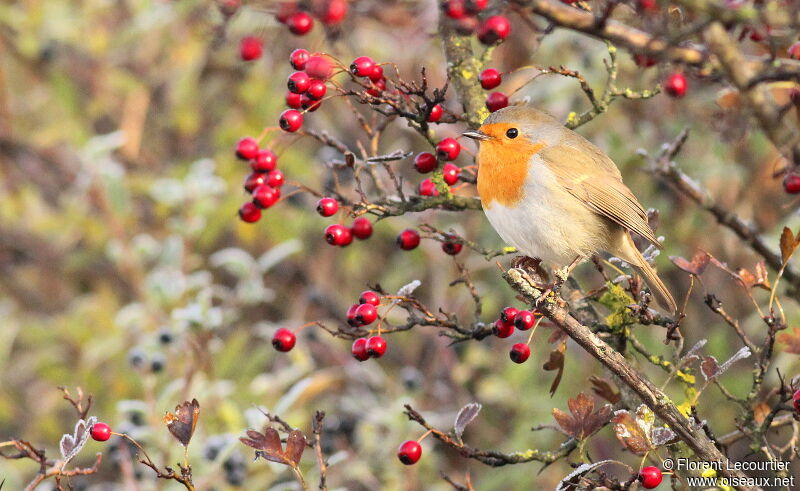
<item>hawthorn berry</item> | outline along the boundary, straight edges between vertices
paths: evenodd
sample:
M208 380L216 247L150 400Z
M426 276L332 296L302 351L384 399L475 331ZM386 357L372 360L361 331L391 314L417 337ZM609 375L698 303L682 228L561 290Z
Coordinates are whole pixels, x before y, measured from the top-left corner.
M536 317L532 312L526 310L522 310L517 313L514 320L514 325L518 330L525 331L531 329L535 325Z
M263 43L259 38L252 36L246 36L240 40L240 56L242 60L247 61L255 60L261 57L263 52Z
M685 75L679 71L668 76L664 83L664 89L667 94L672 97L677 98L683 97L687 90L687 81Z
M312 79L306 91L306 95L312 99L317 100L322 99L325 95L327 91L327 87L324 81L317 79Z
M290 63L292 67L296 70L304 70L307 62L311 55L307 50L301 48L299 49L295 49L290 55Z
M282 352L288 352L295 346L296 340L296 335L291 330L284 328L280 328L273 334L272 343L275 350Z
M275 169L277 164L277 157L273 152L268 149L262 149L257 152L255 157L251 162L251 168L254 172L258 172L262 173L269 172Z
M349 245L352 241L352 233L350 229L340 224L333 224L325 228L325 238L328 244L343 247Z
M351 226L352 233L357 239L362 240L368 239L372 235L373 229L372 224L368 218L364 217L359 217L354 220Z
M257 155L259 150L259 146L255 139L250 137L246 137L239 140L236 146L236 153L237 157L243 160L249 160L255 158Z
M482 71L479 75L479 79L482 88L486 90L490 90L498 86L502 83L502 73L497 70L492 68L489 68Z
M436 168L437 164L437 160L435 156L429 152L424 152L417 155L414 160L414 166L416 170L420 173L426 173L430 172Z
M443 10L445 14L452 19L459 20L464 18L468 16L467 8L465 0L448 0L443 3Z
M754 42L760 42L766 39L766 35L759 29L751 28L749 38Z
M658 11L658 5L657 0L638 0L638 6L641 11Z
M112 431L110 426L105 423L99 422L92 425L90 432L91 437L96 441L101 441L99 442L107 441L111 437Z
M285 182L285 176L283 172L279 169L275 169L270 172L267 175L266 183L274 188L280 188Z
M510 322L507 322L499 318L494 324L493 328L493 332L497 337L502 338L506 338L510 336L513 332L514 324Z
M360 294L359 299L359 304L370 304L376 307L380 305L380 296L377 292L370 290L366 290Z
M466 4L466 8L469 13L474 15L486 9L490 0L467 0Z
M241 0L222 0L218 5L220 12L226 17L231 17L240 9L241 5Z
M639 473L639 479L642 483L642 487L646 489L652 489L657 487L662 481L663 477L662 472L658 467L652 466L648 466L641 469Z
M350 326L356 327L360 326L360 325L356 318L356 311L361 304L354 304L349 307L346 314L347 322Z
M444 181L449 185L454 185L458 180L461 170L461 168L451 163L446 163L442 169Z
M401 444L398 450L397 456L402 463L406 465L412 465L417 463L421 457L422 453L422 448L419 442L412 439Z
M260 208L265 209L270 207L276 203L280 197L279 190L268 184L263 184L254 190L252 195L254 204Z
M509 355L512 361L519 364L524 363L530 357L531 351L529 345L522 343L517 343L512 346Z
M501 311L500 318L502 321L513 325L514 322L519 312L519 310L513 307L506 307Z
M385 353L387 348L387 344L384 338L380 336L372 336L367 340L366 349L369 356L374 358L378 358L382 357Z
M785 192L791 194L796 194L800 193L800 175L796 174L788 174L784 179L783 184Z
M286 104L289 108L297 109L301 108L302 95L287 91L285 98Z
M296 35L306 35L313 27L314 22L312 17L305 11L297 11L289 16L286 20L286 24L290 31L291 32Z
M490 112L494 112L500 109L507 107L509 102L508 97L504 93L500 92L493 92L489 94L486 100L486 107Z
M310 112L316 111L321 105L322 101L313 99L307 93L301 94L301 108Z
M286 1L278 3L278 9L275 15L276 20L280 23L285 24L290 16L298 11L297 5L296 1Z
M289 132L296 132L302 125L303 121L303 117L302 113L294 109L289 109L282 112L279 119L279 125L284 131Z
M792 397L792 403L794 408L796 412L800 413L800 390L796 390L798 391L795 391Z
M419 234L416 230L412 229L405 229L398 235L397 239L397 243L400 248L404 250L413 250L418 246L420 242L420 238Z
M478 28L478 38L483 44L490 45L494 44L507 38L511 30L511 26L509 20L504 16L496 15L488 18L481 23Z
M461 148L460 144L453 138L448 137L442 140L437 144L436 149L437 155L440 159L449 161L454 160L457 158L460 152Z
M463 248L463 244L459 242L452 240L447 240L442 243L441 247L444 252L449 255L456 255L460 253Z
M636 65L640 67L647 68L653 66L657 63L656 59L648 55L642 54L633 54L633 60Z
M800 41L794 43L788 48L787 49L787 53L789 57L796 60L800 60Z
M374 83L384 79L384 72L382 66L375 64L371 72L368 76L369 80Z
M467 16L460 19L455 20L455 28L457 32L463 35L469 35L475 32L479 24L479 19L475 16Z
M431 110L430 114L427 118L427 122L432 122L430 123L438 122L441 118L443 113L443 109L440 104L436 104Z
M367 338L357 338L353 343L351 349L351 353L356 360L361 361L366 361L370 356L367 351Z
M350 71L355 75L361 77L366 77L370 76L373 72L374 67L375 63L373 59L367 56L360 56L353 61L350 66Z
M329 217L333 215L338 211L339 205L337 201L333 198L327 197L323 197L318 201L316 209L319 214L324 217Z
M378 313L377 308L373 305L369 303L360 304L356 309L355 314L355 318L359 325L368 325L375 321L378 317Z
M306 62L305 69L306 72L310 77L325 80L329 78L332 72L332 65L329 59L321 55L315 55L308 58Z
M435 183L431 179L427 178L420 182L418 189L418 194L422 196L439 196L439 192Z
M311 83L311 79L307 73L302 71L298 71L293 73L288 77L287 82L287 87L289 91L294 93L301 94L305 93L308 89Z
M370 96L377 97L385 90L386 86L386 82L384 78L376 80L371 80L372 88L368 89L367 92Z
M239 216L241 220L247 223L253 223L258 221L261 217L262 213L258 206L251 202L245 202L240 208L238 212Z
M317 14L323 24L331 26L341 23L346 16L348 9L348 4L346 0L329 0L322 10Z
M266 182L267 174L258 172L254 172L249 174L244 183L244 188L248 193L252 193L256 188L260 186Z

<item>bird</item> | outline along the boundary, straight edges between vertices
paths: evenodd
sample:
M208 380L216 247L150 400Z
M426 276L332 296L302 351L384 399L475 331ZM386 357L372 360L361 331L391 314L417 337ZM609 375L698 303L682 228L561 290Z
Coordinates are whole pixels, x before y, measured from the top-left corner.
M528 105L516 105L497 110L489 115L477 130L463 132L463 136L476 140L479 144L476 160L478 165L477 189L486 217L500 237L524 255L558 267L567 265L567 276L582 260L603 251L623 260L645 279L662 307L674 314L677 309L674 297L636 246L631 233L637 234L658 248L663 248L649 225L646 212L633 193L624 183L618 167L602 150L577 133L566 127L551 115Z

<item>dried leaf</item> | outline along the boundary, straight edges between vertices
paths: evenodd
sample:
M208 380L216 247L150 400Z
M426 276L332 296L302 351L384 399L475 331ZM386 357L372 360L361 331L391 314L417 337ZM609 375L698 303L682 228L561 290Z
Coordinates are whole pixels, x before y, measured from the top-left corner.
M620 393L612 387L611 383L602 377L590 376L589 379L592 385L592 390L598 395L612 404L616 404L621 399Z
M64 434L60 441L60 450L65 464L71 460L79 453L86 443L90 435L90 429L97 421L96 417L92 416L85 421L81 419L77 421L72 435L68 434Z
M621 464L620 462L612 460L603 460L598 462L582 464L569 474L562 479L557 486L556 491L570 491L576 489L584 489L580 486L580 482L579 478L585 475L603 465L611 463L617 464ZM629 472L632 471L629 467Z
M748 347L744 347L739 350L729 359L720 366L714 356L708 356L704 358L701 364L701 370L706 380L710 381L718 377L726 371L734 362L747 358L752 354Z
M405 285L398 290L397 296L403 296L407 297L412 295L415 290L421 285L421 281L417 280L413 280L413 281Z
M172 435L184 446L188 446L196 428L199 417L200 409L198 400L194 399L190 402L185 400L182 404L177 405L174 413L166 412L164 418L164 422Z
M730 368L731 365L736 362L743 359L749 358L752 354L749 347L742 347L732 356L725 362L720 366L720 369L717 375L720 375Z
M664 444L675 438L674 432L666 427L658 427L654 426L655 414L646 405L640 405L634 414L624 409L617 411L611 420L614 425L615 434L622 445L630 451L638 455L643 455L656 447Z
M306 446L306 441L303 433L295 429L288 434L285 454L288 461L292 463L295 468L299 463Z
M653 445L657 447L662 446L675 439L676 435L670 428L666 427L653 427L651 434L651 438Z
M553 396L559 385L563 375L565 358L566 342L562 342L557 349L550 352L549 359L546 363L543 364L543 370L550 371L557 370L556 376L550 387L550 395Z
M482 408L480 403L473 402L468 404L461 408L456 417L454 425L454 431L457 438L460 442L465 427L473 421L477 416Z
M783 351L790 353L796 354L800 354L800 328L794 327L790 332L782 333L778 335L778 341L785 346Z
M249 438L239 438L242 443L256 450L256 458L262 457L270 461L289 465L288 461L282 449L280 437L278 433L274 428L269 427L264 430L263 434L253 430L248 430L246 433Z
M568 399L568 406L570 415L554 407L552 413L554 418L561 429L567 434L571 436L582 440L586 438L602 427L609 419L611 412L611 406L607 404L595 411L594 410L594 400L582 392L575 398Z
M756 265L755 270L755 274L744 268L739 268L736 273L737 279L741 281L744 286L749 289L755 287L759 287L769 291L771 288L765 263L763 261L759 261Z
M695 360L699 358L698 351L707 344L707 339L701 339L694 345L682 356L680 360L681 364L685 364Z
M676 266L684 271L697 276L702 275L711 260L711 256L707 252L700 250L695 254L690 262L679 256L671 256L670 259Z
M793 254L800 243L800 236L796 237L788 227L784 227L783 231L780 238L780 247L783 264L786 264Z
M767 404L763 402L759 402L759 403L755 405L753 415L754 421L759 424L763 422L768 414L770 413L771 409Z
M711 356L706 356L701 363L701 370L704 376L707 381L712 379L716 377L719 372L719 365L715 357Z

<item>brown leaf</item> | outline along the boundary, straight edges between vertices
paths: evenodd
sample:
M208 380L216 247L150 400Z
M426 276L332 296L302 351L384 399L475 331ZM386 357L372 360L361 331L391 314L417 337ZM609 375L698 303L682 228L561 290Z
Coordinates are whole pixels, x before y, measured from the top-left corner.
M291 465L288 460L282 449L281 440L277 430L268 426L262 434L254 430L248 430L246 433L249 438L239 438L242 443L256 450L256 456L264 458L270 461L284 464Z
M554 418L561 429L570 436L580 439L585 439L599 429L608 421L611 411L611 406L607 404L595 411L594 410L594 400L582 392L575 398L568 399L568 406L570 415L554 407L552 413Z
M703 374L706 380L713 379L719 372L720 368L718 362L715 357L711 356L707 356L703 358L700 366Z
M798 246L800 237L796 237L788 227L784 227L783 231L780 238L780 247L783 264L786 264L793 254Z
M795 327L789 332L779 334L777 339L781 344L785 345L783 351L790 353L796 354L800 354L800 328Z
M286 449L285 454L288 460L292 463L295 468L298 464L306 447L306 441L303 433L298 430L292 430L287 437Z
M768 277L768 273L764 261L759 261L756 265L754 274L745 268L739 268L737 271L737 277L747 289L755 287L759 287L769 291L771 287Z
M698 276L702 275L711 260L711 256L707 252L700 250L695 254L690 262L679 256L671 256L670 259L677 267L688 273Z
M770 413L771 409L767 404L763 402L759 402L759 403L755 405L754 410L753 417L755 422L760 424L765 420L766 416Z
M550 352L549 359L546 363L543 364L543 369L548 371L557 370L556 376L550 388L550 392L551 398L557 389L563 376L566 346L566 342L562 342L557 349Z
M639 424L638 419L633 416L633 414L626 410L619 410L611 420L614 425L614 430L617 437L621 444L630 451L638 455L643 455L653 449L646 430Z
M592 385L592 390L598 395L612 404L616 404L621 399L620 393L614 389L609 381L604 378L595 376L590 376L589 379Z
M190 402L187 400L175 407L175 413L166 412L164 418L164 422L172 435L184 446L188 446L195 430L199 417L200 409L198 400L194 399Z

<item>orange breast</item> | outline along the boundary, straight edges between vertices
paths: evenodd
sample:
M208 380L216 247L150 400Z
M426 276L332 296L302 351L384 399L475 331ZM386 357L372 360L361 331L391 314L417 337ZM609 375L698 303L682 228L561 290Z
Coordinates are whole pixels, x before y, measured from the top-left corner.
M532 157L546 146L543 142L532 142L521 136L514 139L509 139L505 136L505 132L514 125L502 123L496 123L482 126L481 131L494 138L481 142L477 159L479 165L477 183L478 192L485 208L490 208L495 201L505 206L514 206L518 204L523 196L525 182Z

